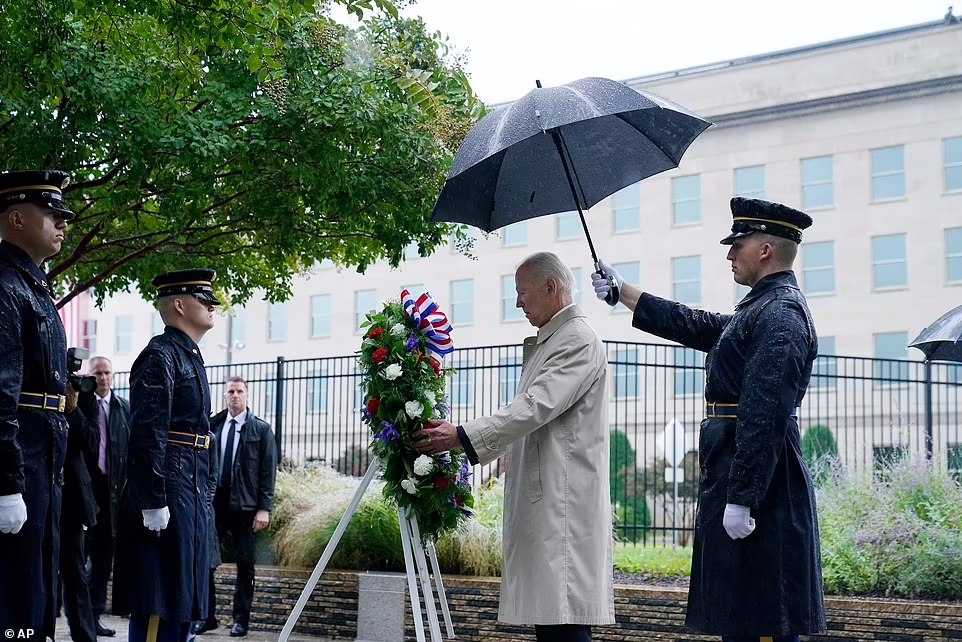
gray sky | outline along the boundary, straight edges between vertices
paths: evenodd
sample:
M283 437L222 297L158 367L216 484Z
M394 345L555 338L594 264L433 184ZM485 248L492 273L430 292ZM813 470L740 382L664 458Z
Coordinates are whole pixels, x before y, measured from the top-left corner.
M453 45L468 56L468 69L476 92L488 105L518 98L534 87L535 78L547 85L561 84L586 76L603 76L619 80L755 54L763 53L942 19L947 9L947 0L809 0L791 3L777 0L527 0L420 0L404 13L422 15L429 28L448 34Z

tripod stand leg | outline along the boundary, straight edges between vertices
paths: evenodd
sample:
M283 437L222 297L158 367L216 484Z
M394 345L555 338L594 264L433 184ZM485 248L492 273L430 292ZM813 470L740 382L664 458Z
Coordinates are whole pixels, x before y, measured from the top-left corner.
M380 461L376 458L371 461L368 469L348 507L338 524L324 551L285 624L277 642L286 642L321 576L332 556L336 547L368 486L373 478L380 468Z
M446 598L440 568L434 543L430 541L427 546L428 557L431 563L434 580L437 590L446 627L446 631L448 639L455 639L455 634L448 604Z
M415 567L412 557L412 541L410 525L404 509L398 507L398 517L409 593L411 601L413 618L415 627L417 642L425 642L424 627L415 573Z
M417 568L421 581L431 634L432 642L441 642L441 635L437 611L432 590L428 571L416 516L412 512L408 518L413 536L412 541Z

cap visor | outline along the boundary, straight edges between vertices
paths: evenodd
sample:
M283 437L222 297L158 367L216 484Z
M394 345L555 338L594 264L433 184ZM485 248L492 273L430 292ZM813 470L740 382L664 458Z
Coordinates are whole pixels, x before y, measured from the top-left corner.
M746 236L747 236L755 232L750 231L748 232L738 232L732 233L726 237L722 239L719 243L723 245L731 245L735 239Z
M203 302L208 303L215 305L223 305L217 298L212 295L207 293L200 292L193 295Z
M57 203L53 201L47 201L44 205L48 208L59 212L64 220L67 221L71 220L76 217L76 214L61 203Z

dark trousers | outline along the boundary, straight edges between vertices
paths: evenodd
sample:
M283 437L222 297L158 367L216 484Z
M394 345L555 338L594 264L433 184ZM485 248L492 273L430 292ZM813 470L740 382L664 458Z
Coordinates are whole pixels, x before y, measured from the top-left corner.
M107 612L106 605L107 586L111 575L114 551L114 537L111 526L111 509L109 483L109 478L95 469L91 474L94 497L99 509L96 525L87 531L88 551L90 562L90 593L94 615L98 618Z
M591 642L591 626L587 625L567 624L561 625L535 625L536 638L538 642Z
M229 509L229 491L225 489L218 489L215 499L215 517L218 540L222 542L229 535L232 540L237 573L233 601L233 620L248 625L253 597L255 576L254 559L254 541L253 522L256 511L235 511ZM214 587L214 574L211 570L210 579L208 617L214 619L216 601Z
M86 570L86 549L85 545L86 533L79 522L71 518L61 520L60 571L63 593L62 602L70 633L73 642L96 642L96 633Z
M128 642L185 642L190 628L190 622L173 622L153 616L130 615L128 630Z
M723 636L722 638L723 642L799 642L799 636Z

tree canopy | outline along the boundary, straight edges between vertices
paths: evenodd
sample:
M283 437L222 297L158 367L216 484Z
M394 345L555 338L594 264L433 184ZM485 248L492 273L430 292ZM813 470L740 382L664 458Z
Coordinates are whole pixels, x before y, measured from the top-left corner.
M392 0L337 0L362 19L355 29L334 22L324 6L298 0L7 0L0 17L0 169L61 168L74 174L65 196L77 213L62 251L48 266L64 302L92 287L99 301L111 293L136 288L149 295L151 277L170 269L204 266L218 270L218 286L240 303L262 288L271 301L288 297L294 275L323 259L362 270L379 259L397 265L412 242L426 255L456 229L427 221L453 154L483 108L473 94L466 74L440 34L430 33L420 19L402 18Z

